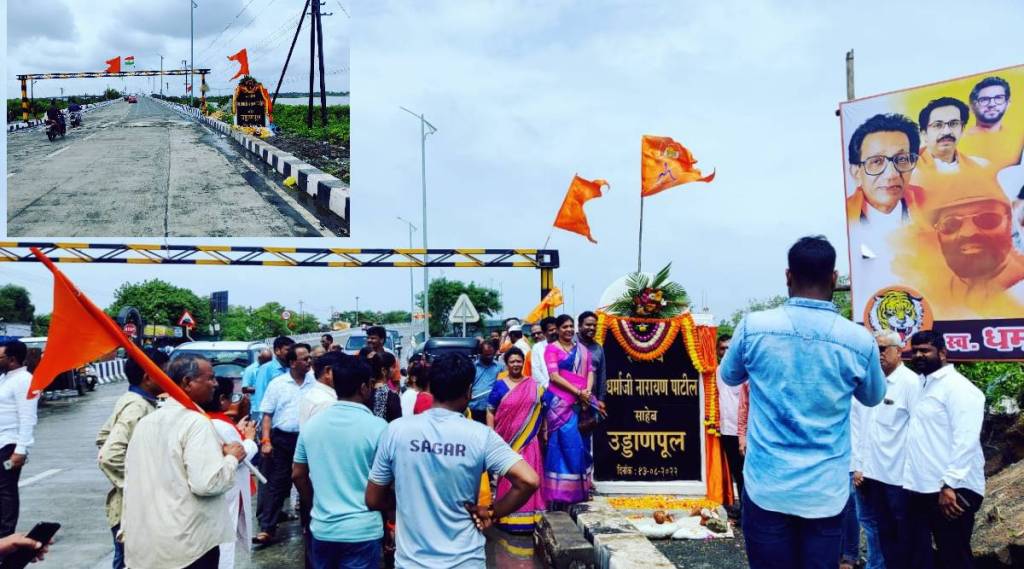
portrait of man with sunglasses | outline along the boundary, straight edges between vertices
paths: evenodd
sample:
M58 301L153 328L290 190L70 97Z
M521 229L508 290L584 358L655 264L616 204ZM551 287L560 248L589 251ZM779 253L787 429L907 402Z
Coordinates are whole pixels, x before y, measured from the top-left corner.
M991 173L981 173L957 176L956 188L941 184L929 197L927 216L946 264L952 273L949 283L951 298L963 298L969 307L985 312L985 306L1008 292L1010 299L1020 303L1024 298L1024 257L1013 248L1011 203Z

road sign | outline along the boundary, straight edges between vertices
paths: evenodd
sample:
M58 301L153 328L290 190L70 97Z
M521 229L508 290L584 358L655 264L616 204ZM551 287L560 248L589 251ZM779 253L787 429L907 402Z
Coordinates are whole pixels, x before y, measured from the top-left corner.
M286 321L290 319L291 317L291 312L287 310L283 310L281 314L281 318Z
M193 329L195 326L195 321L193 317L188 310L185 310L179 320L178 325L188 329Z
M449 314L449 321L453 323L474 323L480 320L479 314L467 294L463 293L459 297Z
M137 332L137 328L136 324L132 322L128 322L123 326L123 330L126 335L130 337L134 337Z

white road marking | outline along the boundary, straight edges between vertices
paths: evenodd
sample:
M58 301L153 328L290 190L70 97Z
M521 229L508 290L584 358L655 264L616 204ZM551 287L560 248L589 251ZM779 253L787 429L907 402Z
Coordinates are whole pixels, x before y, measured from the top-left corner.
M24 480L21 480L18 485L19 488L27 486L31 484L52 476L62 471L62 469L50 469Z
M85 141L88 140L96 136L97 136L98 133L94 133L81 140Z
M51 153L44 158L50 158L55 156L67 150L71 146L65 146L65 147Z
M15 173L13 172L7 174L7 178L9 178L15 175Z

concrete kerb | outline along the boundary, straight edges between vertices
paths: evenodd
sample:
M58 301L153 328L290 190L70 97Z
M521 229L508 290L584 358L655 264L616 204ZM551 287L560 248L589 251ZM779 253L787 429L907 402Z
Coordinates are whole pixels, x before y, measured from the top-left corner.
M597 567L601 569L621 569L635 567L643 567L647 569L675 569L675 565L654 546L649 539L633 527L622 512L611 507L605 496L597 496L592 501L577 505L574 510L577 526L582 529L584 535L594 546Z
M45 121L41 119L32 119L28 122L20 121L7 124L7 131L8 133L20 130L29 129L43 125ZM113 100L83 105L83 114L90 111L106 106L117 101Z
M256 156L285 178L295 176L297 181L295 189L304 193L314 199L317 204L342 220L348 221L350 213L350 188L339 179L318 169L296 157L281 150L264 140L233 129L231 125L202 114L201 110L158 99L152 99L187 117L193 118L232 138L248 151Z

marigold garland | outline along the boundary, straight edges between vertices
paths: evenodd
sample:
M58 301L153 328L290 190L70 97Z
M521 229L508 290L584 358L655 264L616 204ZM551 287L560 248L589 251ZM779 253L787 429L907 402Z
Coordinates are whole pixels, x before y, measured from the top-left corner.
M705 431L714 436L720 436L719 428L720 418L718 406L717 379L717 356L716 352L717 330L714 326L696 325L690 313L686 313L672 319L658 319L615 316L598 310L596 341L603 345L607 337L607 330L611 329L612 334L629 357L638 361L650 361L661 357L671 346L677 335L682 339L694 366L702 375L705 400ZM638 352L629 343L619 328L619 320L631 322L648 323L663 323L668 320L670 328L665 340L657 350L647 353Z
M716 508L721 504L705 498L683 498L661 495L646 495L642 496L616 497L608 498L609 505L613 508L623 510L679 510L690 511L698 507L712 509Z

